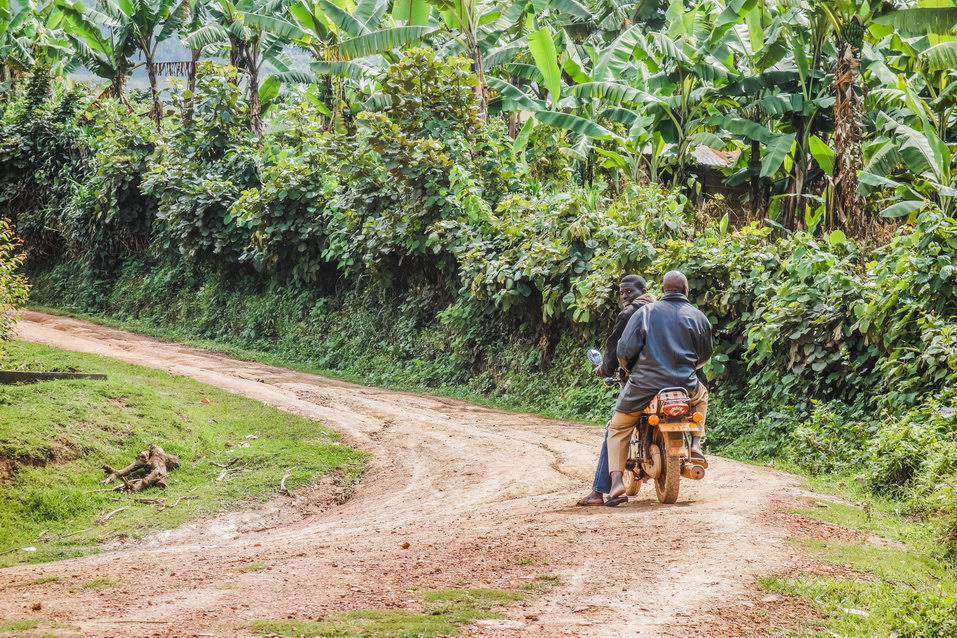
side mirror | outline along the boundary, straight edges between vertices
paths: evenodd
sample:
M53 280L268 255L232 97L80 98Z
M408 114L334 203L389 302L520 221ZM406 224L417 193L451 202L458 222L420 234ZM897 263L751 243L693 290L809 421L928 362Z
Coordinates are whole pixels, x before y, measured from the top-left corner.
M593 348L588 350L586 355L588 359L592 364L597 366L603 364L603 356L601 352Z

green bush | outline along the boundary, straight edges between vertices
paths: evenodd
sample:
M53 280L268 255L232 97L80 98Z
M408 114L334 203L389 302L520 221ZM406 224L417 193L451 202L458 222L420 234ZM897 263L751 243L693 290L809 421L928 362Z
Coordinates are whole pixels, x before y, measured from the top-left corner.
M0 341L7 339L11 334L13 326L18 316L17 311L27 302L28 290L27 280L19 272L23 262L23 258L19 244L13 236L9 223L4 219L0 218Z
M197 71L195 96L185 91L177 94L180 101L194 100L191 118L179 128L168 128L157 144L157 149L142 183L142 191L157 201L156 217L162 224L161 242L164 249L172 249L191 259L222 265L234 264L249 242L248 232L233 219L230 208L244 190L259 185L258 150L254 140L244 124L247 109L236 81L238 72L234 68L203 62Z
M156 147L156 132L151 120L138 117L117 100L103 100L95 110L86 115L86 144L92 154L89 161L91 172L87 180L79 181L69 206L64 212L62 225L64 238L73 251L100 261L108 261L118 256L142 253L149 244L157 206L156 200L141 191L142 181Z
M51 81L49 68L39 66L33 69L25 92L19 99L7 105L0 120L0 216L8 217L16 228L19 236L27 242L30 253L39 258L49 258L60 253L63 247L61 213L72 197L75 184L87 175L86 148L75 116L90 98L78 88L68 89Z
M791 449L795 462L806 471L814 475L844 473L851 467L857 467L862 459L864 446L870 438L871 433L865 425L865 421L855 420L852 410L838 400L827 403L815 403L807 419L793 429L793 441Z

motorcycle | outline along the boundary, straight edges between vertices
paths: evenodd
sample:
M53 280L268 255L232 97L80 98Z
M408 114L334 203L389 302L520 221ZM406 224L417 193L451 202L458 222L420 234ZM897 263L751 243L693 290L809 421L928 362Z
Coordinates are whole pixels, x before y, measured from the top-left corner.
M653 480L657 497L661 504L672 504L677 501L681 477L699 481L705 477L707 460L689 458L690 437L697 434L704 419L701 413L691 411L690 397L684 388L663 388L643 412L632 435L623 479L628 497L638 495L642 481ZM604 378L605 386L623 388L628 381L620 368L614 376ZM601 365L603 361L602 352L591 348L586 356L593 365Z

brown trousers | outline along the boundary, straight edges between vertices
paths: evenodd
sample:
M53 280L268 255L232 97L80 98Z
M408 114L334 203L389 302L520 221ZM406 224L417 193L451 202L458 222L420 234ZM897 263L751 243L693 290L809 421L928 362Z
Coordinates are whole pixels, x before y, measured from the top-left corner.
M608 456L610 472L623 472L626 465L631 437L634 428L638 423L642 412L629 413L615 412L607 425L608 435ZM690 400L690 405L693 411L699 412L706 417L708 405L708 390L705 384L699 382L698 388ZM705 430L705 419L699 425L699 429L697 435L704 436Z

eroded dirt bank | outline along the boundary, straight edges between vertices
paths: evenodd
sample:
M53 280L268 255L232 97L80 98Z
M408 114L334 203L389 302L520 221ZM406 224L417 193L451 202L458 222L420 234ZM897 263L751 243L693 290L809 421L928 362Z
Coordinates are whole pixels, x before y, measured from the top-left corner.
M518 589L542 575L557 575L563 584L509 609L509 619L470 626L464 636L722 636L752 634L761 622L753 610L770 602L756 592L754 581L760 576L789 572L803 561L788 544L779 517L768 515L779 501L797 490L795 476L715 458L705 482L684 481L678 505L661 506L645 491L623 508L577 508L572 504L588 487L600 438L599 428L504 412L447 399L380 390L250 362L69 319L30 312L19 325L19 338L65 349L98 354L192 378L322 422L344 434L347 443L372 454L369 470L344 505L334 502L329 484L304 491L294 500L279 498L259 513L226 515L98 556L0 571L0 618L38 617L78 625L86 636L248 636L237 624L263 618L317 618L356 608L415 608L417 597L409 589L476 587ZM96 577L113 578L124 586L104 591L72 591L69 585ZM11 586L53 573L63 580L29 588ZM257 561L271 566L265 571L243 573L237 568ZM130 577L147 567L143 578Z

